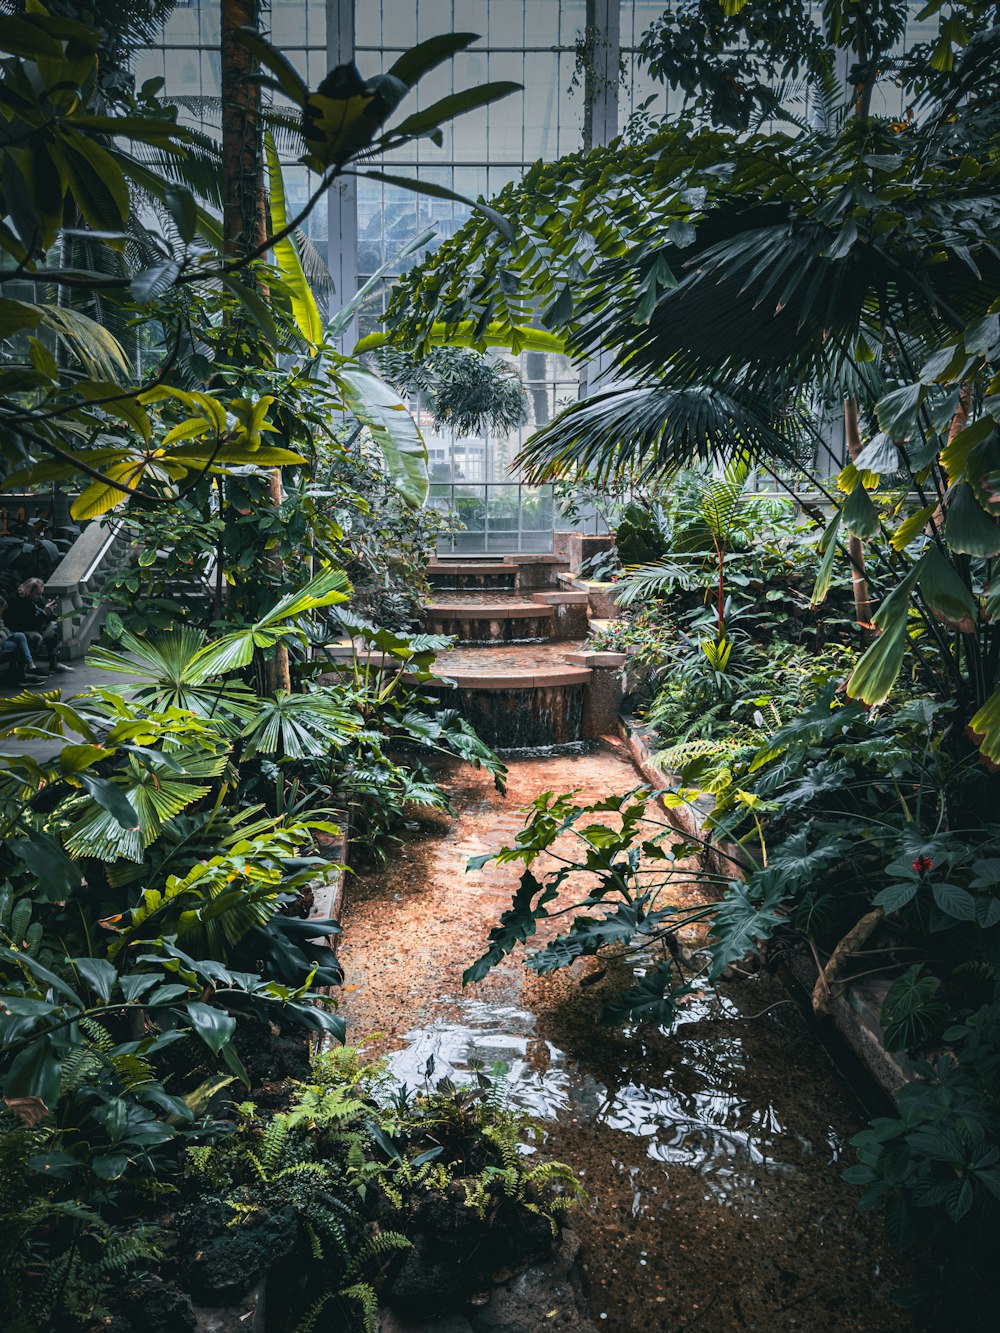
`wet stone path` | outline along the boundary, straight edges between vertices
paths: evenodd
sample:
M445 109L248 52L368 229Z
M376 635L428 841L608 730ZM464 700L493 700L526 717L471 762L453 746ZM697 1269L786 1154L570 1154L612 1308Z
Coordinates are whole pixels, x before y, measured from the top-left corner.
M507 799L498 796L487 776L456 765L446 776L458 818L427 817L382 870L348 878L341 957L347 973L343 1008L352 1042L389 1056L393 1074L420 1087L431 1055L435 1076L461 1076L472 1059L509 1066L512 1095L540 1124L544 1154L573 1164L589 1196L571 1223L583 1239L582 1273L595 1322L610 1333L801 1329L805 1333L893 1333L914 1327L890 1302L898 1277L877 1216L856 1213L856 1191L838 1178L851 1153L845 1141L864 1124L861 1109L832 1069L797 1009L765 977L727 985L694 1001L674 1031L600 1027L597 1017L616 975L582 989L591 962L541 979L512 960L463 992L460 973L482 950L486 934L517 887L517 865L465 873L467 859L511 841L523 821L519 809L541 792L581 788L582 800L629 790L638 780L628 760L608 749L585 755L513 761Z

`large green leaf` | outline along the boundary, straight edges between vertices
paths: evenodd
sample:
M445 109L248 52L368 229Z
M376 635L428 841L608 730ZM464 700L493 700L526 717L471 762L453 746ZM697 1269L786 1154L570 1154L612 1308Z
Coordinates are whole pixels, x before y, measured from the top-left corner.
M414 86L426 73L479 40L479 34L468 32L456 32L437 35L423 41L402 53L390 68L388 73L409 87Z
M945 525L945 538L950 549L955 552L984 557L990 557L1000 554L1000 521L985 512L978 502L970 485L962 481L949 496Z
M393 128L393 133L411 136L427 135L438 129L440 125L470 111L478 109L522 90L522 85L514 82L500 81L488 83L451 94L412 114Z
M89 795L75 802L70 811L66 848L73 857L92 857L109 862L124 858L137 862L142 860L145 849L159 834L164 824L210 791L203 779L220 774L227 760L226 752L214 757L201 753L188 755L181 751L174 754L170 765L159 759L143 764L131 756L125 772L111 779L134 812L137 824L126 827L103 805Z
M936 617L953 628L965 633L975 633L978 611L978 605L970 590L953 567L941 553L937 546L932 544L928 549L921 563L919 586L921 594L928 607Z
M414 507L422 505L426 498L429 483L427 467L428 458L426 444L412 417L394 390L373 372L359 367L345 366L336 369L332 375L342 392L348 407L357 420L368 428L384 457L389 474L404 497Z
M937 504L930 504L922 507L906 517L892 535L889 542L895 551L901 552L923 531L936 513L938 508Z
M48 690L43 693L35 693L26 689L12 697L0 699L0 736L9 735L21 730L33 735L61 737L72 731L89 742L96 740L91 721L87 716L62 700L60 690Z
M731 377L726 385L717 387L709 381L686 385L661 382L619 384L591 395L561 412L551 423L530 438L517 461L524 464L532 481L544 482L582 474L598 485L626 475L633 484L662 476L675 466L751 455L792 459L798 422L793 413L776 413L774 401L747 391Z
M878 512L869 495L860 475L855 482L853 489L842 507L843 521L848 530L858 537L867 539L873 537L878 531Z
M524 325L505 326L499 323L489 322L480 331L472 320L461 320L452 324L439 321L432 325L429 339L430 345L451 345L475 347L504 347L516 352L535 351L562 354L566 352L566 339L562 335ZM359 340L354 350L357 356L375 350L391 342L392 335L386 332L375 332Z
M191 669L201 674L202 680L243 668L252 661L255 649L272 647L286 637L299 631L295 622L309 611L347 601L351 591L350 583L341 569L327 568L302 588L286 595L262 617L247 629L234 632L204 646L191 659Z
M109 330L96 320L73 307L44 304L36 307L42 323L53 331L91 378L121 384L132 374L132 367L122 346Z
M717 979L730 964L743 958L748 952L755 951L759 943L770 938L775 928L786 919L784 904L790 890L779 873L764 871L755 875L749 883L731 882L715 916L709 935L712 953L711 979Z
M849 696L871 705L883 703L887 698L902 667L907 638L909 600L920 576L923 565L923 556L911 569L885 600L873 619L881 631L878 639L870 645L857 664L848 682L847 689Z
M297 329L311 349L315 350L322 342L323 330L321 317L315 298L307 280L295 242L291 234L274 243L274 256L290 300L292 317ZM288 222L284 187L279 158L271 135L268 131L264 137L265 152L268 172L268 195L273 235L284 230Z
M980 752L995 764L1000 764L1000 690L997 690L986 702L971 719L970 730L980 738Z
M836 553L836 537L842 516L842 511L837 509L823 533L817 546L822 556L818 568L811 597L811 605L815 607L823 602L827 596L832 578L833 564Z

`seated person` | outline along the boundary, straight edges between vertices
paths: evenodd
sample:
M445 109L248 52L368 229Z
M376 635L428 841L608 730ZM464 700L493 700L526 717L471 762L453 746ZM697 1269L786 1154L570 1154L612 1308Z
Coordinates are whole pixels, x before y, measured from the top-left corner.
M59 661L61 637L56 621L54 601L43 601L45 586L40 578L34 577L28 579L18 587L16 596L9 602L4 618L9 629L29 636L33 634L39 636L47 652L50 671L70 672L74 669Z
M22 632L10 631L2 620L7 607L7 601L0 595L0 666L9 664L17 681L27 678L32 681L43 679L50 673L35 664L26 635Z

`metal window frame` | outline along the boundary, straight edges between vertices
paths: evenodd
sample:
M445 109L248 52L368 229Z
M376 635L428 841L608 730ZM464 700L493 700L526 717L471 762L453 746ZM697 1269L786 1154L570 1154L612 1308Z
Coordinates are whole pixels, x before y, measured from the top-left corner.
M481 555L509 553L530 554L546 554L552 552L556 517L556 504L552 485L533 486L517 481L494 482L432 481L433 500L446 499L452 513L458 513L456 499L473 498L469 496L456 496L456 491L467 490L482 492L484 503L483 527L481 534L468 532L442 537L438 544L438 554L451 555L462 554ZM491 540L490 519L490 491L517 489L516 504L517 527L515 531L505 528L497 530L497 536L502 538L502 545L494 545ZM551 502L552 526L545 528L526 528L524 524L524 500L526 492L542 497L547 494ZM463 534L470 537L481 536L481 542L463 541Z

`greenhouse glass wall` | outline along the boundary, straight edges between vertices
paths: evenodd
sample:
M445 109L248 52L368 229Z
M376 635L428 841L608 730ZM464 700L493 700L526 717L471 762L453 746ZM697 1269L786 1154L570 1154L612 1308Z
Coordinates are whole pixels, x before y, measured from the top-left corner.
M424 79L412 100L423 106L454 90L493 80L514 80L524 91L446 126L442 147L422 139L374 163L393 173L448 187L466 197L492 196L539 159L546 161L612 139L638 109L654 115L669 111L668 93L651 79L635 53L644 32L664 7L663 0L363 0L270 0L261 24L314 88L332 66L354 60L364 75L382 71L408 46L445 31L477 32L481 41ZM431 503L458 513L464 526L450 545L465 552L550 549L557 512L550 489L528 487L513 463L523 439L593 383L601 368L574 366L566 357L535 352L518 358L529 402L528 420L516 433L463 436L437 430L418 402L411 405L428 445L432 482ZM469 214L465 206L371 180L350 180L330 191L327 208L312 212L306 230L334 277L333 309L429 227L438 243L458 230ZM216 124L219 95L219 0L179 0L166 25L160 44L137 61L136 80L163 76L166 93L209 130ZM290 205L303 204L311 189L310 172L297 162L283 166ZM347 343L376 326L381 306L373 300L348 335ZM839 455L839 441L829 439L831 459Z

